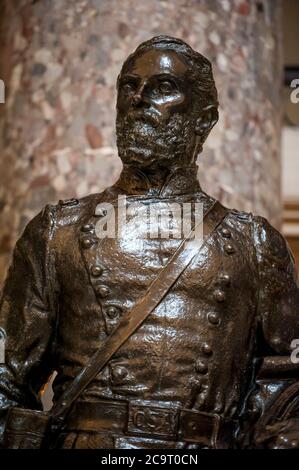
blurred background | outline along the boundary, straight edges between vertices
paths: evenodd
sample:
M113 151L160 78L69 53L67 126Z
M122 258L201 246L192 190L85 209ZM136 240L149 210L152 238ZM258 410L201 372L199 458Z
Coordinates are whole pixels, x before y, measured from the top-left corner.
M98 192L115 182L121 169L115 145L115 83L123 60L142 41L158 34L169 34L182 38L212 61L220 102L220 121L210 136L199 159L199 178L205 190L229 206L263 215L287 236L299 263L299 105L293 80L299 77L299 0L97 0L0 0L0 79L5 83L5 102L0 105L0 289L8 266L14 244L27 222L48 203L56 203L59 199L83 196L92 192Z

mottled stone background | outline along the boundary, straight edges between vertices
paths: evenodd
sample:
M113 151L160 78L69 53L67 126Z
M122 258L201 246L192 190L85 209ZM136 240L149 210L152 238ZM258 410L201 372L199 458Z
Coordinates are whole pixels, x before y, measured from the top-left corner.
M116 180L121 168L115 146L114 124L115 114L115 81L123 60L140 42L157 34L170 34L183 38L213 62L220 102L220 122L211 135L199 160L199 172L203 187L229 205L263 214L279 227L281 210L280 187L280 94L281 72L280 41L280 0L249 1L243 0L91 0L87 1L51 0L1 0L0 13L1 52L0 78L5 80L7 93L5 105L0 104L0 283L6 269L13 245L27 222L48 202L55 202L60 198L77 197L102 190Z

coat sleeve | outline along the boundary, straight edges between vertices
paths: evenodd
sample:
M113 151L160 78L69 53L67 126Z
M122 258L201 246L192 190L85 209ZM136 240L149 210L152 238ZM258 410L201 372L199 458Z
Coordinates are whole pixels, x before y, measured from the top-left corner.
M40 409L39 392L41 387L49 376L52 370L52 337L54 333L56 323L55 280L53 253L51 246L54 234L55 222L55 211L53 207L48 206L28 224L23 234L16 244L11 265L5 282L0 305L0 326L4 331L6 335L4 364L0 364L0 442L4 427L7 409L11 406L17 406L34 409Z
M261 217L256 217L254 235L259 273L258 312L264 344L264 350L260 352L265 355L280 355L290 358L292 350L292 341L299 338L299 293L297 272L294 259L286 241L280 233L271 226L267 220ZM266 415L271 417L272 424L265 426L258 423L256 430L263 447L274 448L299 448L298 434L299 430L299 409L295 407L286 421L278 419L278 416L272 415L271 406L270 410L266 411ZM277 400L281 402L279 394ZM260 423L263 423L263 416ZM275 408L276 400L273 405Z
M297 271L294 258L283 236L274 228L270 224L267 220L261 217L256 217L254 234L259 274L259 294L258 313L265 343L269 349L267 353L272 354L287 355L291 355L291 344L293 340L299 338L299 292Z

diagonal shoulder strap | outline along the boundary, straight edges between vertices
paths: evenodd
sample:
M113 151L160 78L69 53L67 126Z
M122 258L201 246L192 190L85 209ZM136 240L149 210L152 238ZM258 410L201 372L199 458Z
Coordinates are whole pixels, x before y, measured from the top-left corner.
M211 207L205 215L203 220L196 226L182 242L172 257L167 264L160 272L158 276L151 284L145 294L135 305L131 310L125 313L117 327L94 354L69 386L54 405L50 413L53 418L60 421L65 417L72 404L108 362L117 351L138 328L159 304L176 281L205 244L212 233L222 221L228 211L217 200ZM197 231L201 224L203 237L197 235Z

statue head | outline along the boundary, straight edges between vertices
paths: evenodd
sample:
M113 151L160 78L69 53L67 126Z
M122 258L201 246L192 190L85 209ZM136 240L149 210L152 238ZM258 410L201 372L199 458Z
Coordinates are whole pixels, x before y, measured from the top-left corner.
M124 63L117 81L118 96L117 101L117 118L116 122L117 142L120 157L124 164L132 164L142 168L157 168L177 166L185 166L194 164L197 154L201 152L203 144L209 133L218 120L218 111L217 92L213 78L211 62L202 55L194 50L182 40L167 36L157 36L140 44Z

